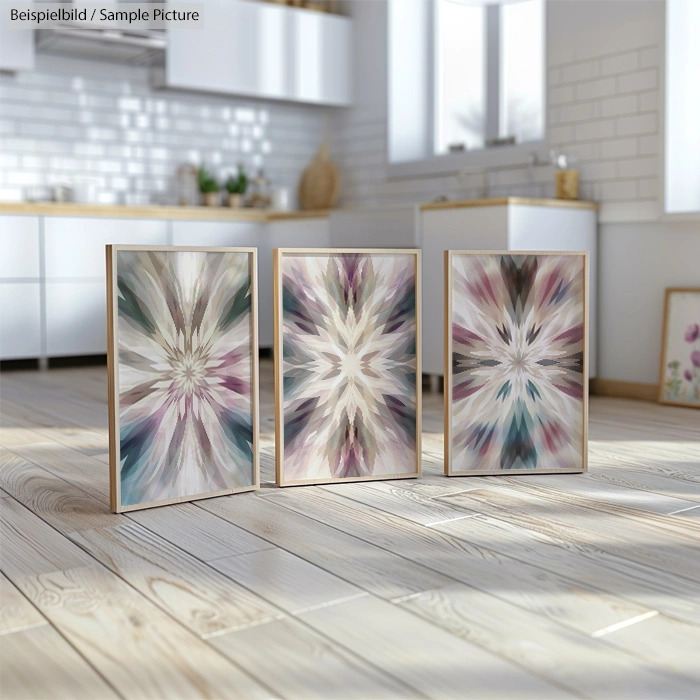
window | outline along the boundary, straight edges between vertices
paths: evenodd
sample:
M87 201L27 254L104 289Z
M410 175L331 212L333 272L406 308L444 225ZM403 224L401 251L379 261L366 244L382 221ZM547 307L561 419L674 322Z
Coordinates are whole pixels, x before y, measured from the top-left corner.
M541 142L545 135L545 65L544 0L389 0L389 163L421 162L421 171L426 172L425 161L432 161L435 170L458 169L474 162L476 153L482 154L479 165L487 165L485 153L498 149L500 161L509 147Z

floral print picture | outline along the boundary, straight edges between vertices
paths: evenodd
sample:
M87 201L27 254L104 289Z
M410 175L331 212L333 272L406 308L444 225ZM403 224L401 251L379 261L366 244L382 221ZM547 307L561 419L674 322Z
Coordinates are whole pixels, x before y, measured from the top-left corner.
M420 387L415 378L420 375L418 351L419 323L417 288L420 254L416 251L301 251L289 249L276 251L276 333L275 358L279 358L276 381L277 419L277 477L279 485L418 476L420 471Z
M665 321L661 368L660 391L660 402L695 407L700 407L700 289L689 289L666 289Z
M145 249L114 246L108 248L108 295L110 310L110 458L112 474L112 509L117 512L247 490L257 487L257 356L254 301L255 253L253 249L192 249L170 248Z
M586 470L587 387L586 364L586 255L581 253L524 254L516 253L476 253L447 251L446 256L447 295L446 360L445 383L446 390L445 471L450 476L475 474L577 472Z

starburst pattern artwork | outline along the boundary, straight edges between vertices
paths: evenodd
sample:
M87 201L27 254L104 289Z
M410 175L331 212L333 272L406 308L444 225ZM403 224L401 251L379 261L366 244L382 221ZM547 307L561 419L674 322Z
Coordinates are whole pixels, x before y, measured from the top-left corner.
M313 253L276 250L279 293L277 303L281 305L281 336L276 347L282 350L280 424L278 447L278 480L281 484L418 475L420 448L417 384L417 312L416 288L418 253L414 251L401 252Z
M252 488L257 484L255 456L253 386L256 379L253 340L252 274L255 254L246 250L126 250L117 248L112 253L112 300L116 313L116 354L118 362L114 379L116 460L117 493L113 495L113 508L119 510Z
M453 252L446 257L450 282L448 289L450 364L445 373L451 396L447 395L446 466L447 474L494 473L513 471L581 471L585 469L586 382L585 373L585 256L581 254L541 254L461 253Z

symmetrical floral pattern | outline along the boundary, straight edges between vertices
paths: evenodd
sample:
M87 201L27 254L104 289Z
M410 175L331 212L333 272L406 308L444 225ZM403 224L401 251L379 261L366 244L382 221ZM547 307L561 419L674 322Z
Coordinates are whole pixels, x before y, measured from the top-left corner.
M700 291L690 291L670 290L667 313L668 321L665 340L666 346L665 353L666 357L665 374L662 380L662 397L664 401L700 406Z
M283 355L284 429L283 482L415 473L416 469L416 318L415 254L282 254L281 261L283 308Z
M583 374L584 333L584 259L577 255L548 255L452 254L452 416L450 446L452 472L519 470L571 470L583 468L584 389Z
M127 506L253 486L254 480L253 438L251 398L252 368L252 328L250 254L246 252L140 251L117 251L118 299L119 407L121 506Z

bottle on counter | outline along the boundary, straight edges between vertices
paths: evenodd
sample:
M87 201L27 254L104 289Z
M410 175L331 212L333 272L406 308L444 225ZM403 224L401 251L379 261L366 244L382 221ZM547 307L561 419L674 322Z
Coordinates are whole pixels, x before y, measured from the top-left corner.
M250 181L250 194L247 201L247 206L255 208L264 209L269 208L271 204L271 181L265 176L263 168L260 168L255 178Z

